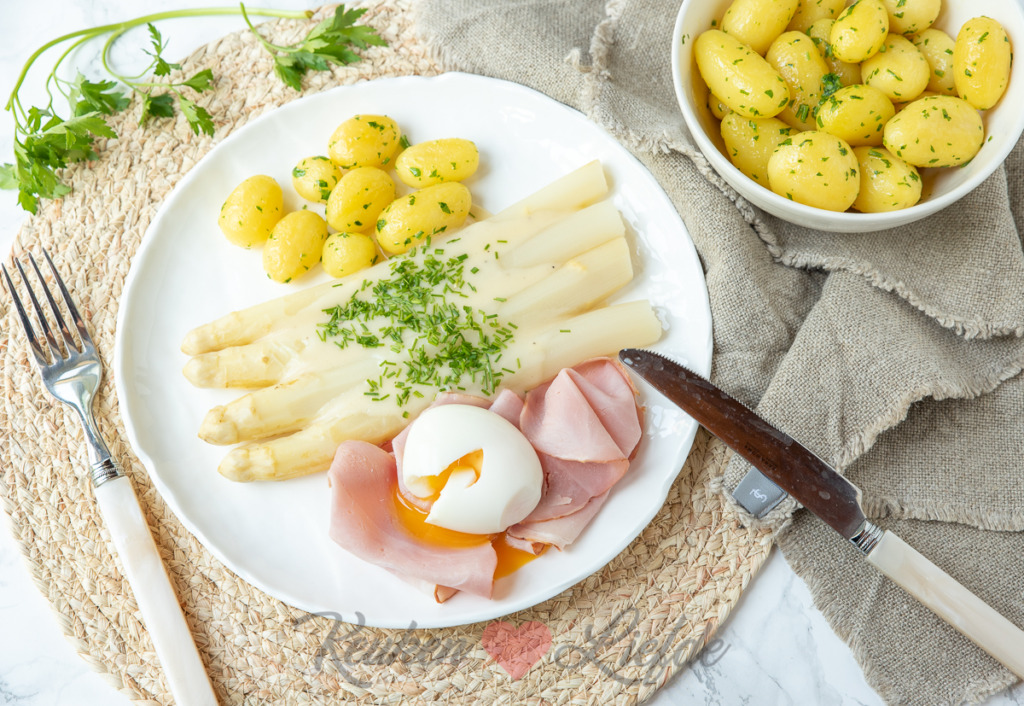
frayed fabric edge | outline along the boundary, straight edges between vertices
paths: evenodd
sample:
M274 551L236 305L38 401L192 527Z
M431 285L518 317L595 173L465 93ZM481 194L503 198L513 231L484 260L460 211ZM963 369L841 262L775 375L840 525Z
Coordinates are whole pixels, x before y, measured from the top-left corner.
M864 278L873 286L881 290L894 293L943 327L968 340L1007 336L1024 337L1024 321L1012 322L988 322L973 318L962 317L942 311L929 304L914 290L901 281L887 276L876 268L864 266L860 261L839 257L817 256L813 253L791 253L783 249L776 243L765 241L771 255L780 263L791 267L805 269L822 269L826 271L846 271Z

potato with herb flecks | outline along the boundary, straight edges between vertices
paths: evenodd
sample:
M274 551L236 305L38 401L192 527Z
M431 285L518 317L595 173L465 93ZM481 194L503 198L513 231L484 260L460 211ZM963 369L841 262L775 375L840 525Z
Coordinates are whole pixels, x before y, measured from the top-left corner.
M818 108L816 122L819 128L844 140L852 146L871 145L882 145L885 125L895 114L895 108L887 96L877 89L867 85L857 84L840 89L824 100Z
M864 83L881 91L893 102L906 102L916 99L928 86L930 67L926 59L914 44L901 35L890 33L882 50L861 64L861 69Z
M814 22L807 28L806 33L812 40L825 61L830 73L835 74L840 85L848 86L862 83L860 64L844 62L835 57L830 42L831 29L835 21L826 17Z
M418 245L430 237L461 226L468 215L471 204L470 191L460 182L443 182L397 198L380 213L375 230L378 243L385 254L390 256L400 254Z
M816 22L823 20L834 20L845 8L845 0L800 0L798 8L786 29L790 31L797 31L809 33L809 28Z
M888 150L905 161L917 167L941 167L962 165L973 159L983 144L985 131L981 117L976 109L962 98L941 95L921 98L910 103L885 125L883 143Z
M814 117L813 112L820 102L822 94L822 80L829 70L822 56L809 36L801 32L791 31L782 34L773 41L765 56L766 61L782 76L788 86L790 98L789 104L776 116L791 126L800 130L814 130Z
M775 116L790 103L789 89L783 77L761 56L737 39L716 28L701 33L694 43L694 53L699 72L711 92L733 111L747 117L765 118Z
M363 233L338 232L330 235L324 243L322 258L322 265L325 271L333 277L339 277L347 276L371 266L378 261L379 255L375 241L371 236Z
M969 19L961 28L955 41L953 65L955 85L959 96L979 110L985 110L995 105L1003 94L1008 84L1012 59L1012 48L1005 29L995 20L985 17Z
M882 0L887 10L891 32L903 35L907 35L921 32L929 28L936 20L941 10L941 0Z
M949 35L940 29L930 28L910 38L929 64L930 74L927 90L944 95L957 95L955 83L953 62L955 41Z
M833 24L830 35L830 42L834 55L842 61L850 63L860 63L873 56L882 49L889 31L889 19L886 9L881 0L859 0L845 9Z
M415 144L406 149L396 158L395 169L398 178L407 185L416 188L421 188L448 181L463 181L475 173L479 164L479 153L475 143L461 138L445 138Z
M346 173L331 193L326 205L326 220L331 227L338 231L353 232L368 231L374 227L382 210L394 200L396 192L395 185L388 173L376 167L360 167Z
M831 211L846 211L854 202L860 190L860 176L858 160L851 147L839 138L824 132L807 131L784 140L775 151L768 163L768 176L771 189L776 193L798 203Z
M332 161L340 168L347 169L369 166L379 167L389 165L400 146L401 131L396 122L387 116L375 115L356 115L340 124L328 141L328 153Z
M328 235L327 225L320 216L310 210L300 210L288 214L275 225L265 245L262 253L264 270L271 279L278 282L289 282L305 273L320 262L324 242Z
M918 203L922 193L922 181L915 167L898 158L883 147L862 146L853 148L860 166L861 180L860 192L852 207L864 213L886 212L908 208Z
M800 0L733 0L722 18L722 30L734 37L760 55L764 54L773 40L784 31L797 10Z
M302 198L315 203L326 203L330 194L342 176L342 172L327 156L313 156L302 159L292 170L292 184L296 191Z
M266 241L273 227L283 215L283 193L281 187L272 177L264 175L256 175L245 180L234 189L221 207L217 223L229 241L241 247L250 248Z
M730 112L721 122L721 132L727 154L734 165L748 177L768 188L767 165L773 153L780 143L796 134L794 129L777 118L757 119L742 117Z

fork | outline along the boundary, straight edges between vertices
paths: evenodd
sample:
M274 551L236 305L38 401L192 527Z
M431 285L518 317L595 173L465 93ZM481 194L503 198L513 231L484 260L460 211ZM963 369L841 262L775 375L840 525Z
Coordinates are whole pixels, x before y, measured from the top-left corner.
M145 623L151 635L159 660L163 664L171 692L176 702L187 706L217 703L213 690L130 481L112 457L95 421L92 404L102 378L103 368L94 344L76 307L49 254L44 249L43 254L78 335L77 342L35 259L29 254L28 259L54 318L53 329L19 259L14 260L39 325L40 333L36 332L6 266L0 265L43 381L50 394L76 411L84 428L95 496Z

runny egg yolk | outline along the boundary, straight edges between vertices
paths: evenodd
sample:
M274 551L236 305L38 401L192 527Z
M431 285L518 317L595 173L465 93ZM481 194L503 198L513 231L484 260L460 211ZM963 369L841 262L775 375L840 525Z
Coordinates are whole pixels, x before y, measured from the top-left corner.
M428 514L406 500L395 484L394 503L396 516L403 528L419 541L432 545L453 548L471 547L490 542L498 555L494 578L498 579L509 575L539 556L516 548L509 544L504 532L489 534L474 534L455 531L425 522ZM436 499L445 485L451 473L462 470L473 470L479 478L483 454L478 450L466 455L450 465L444 472L428 479L433 492L430 500Z
M483 459L483 452L481 448L467 454L450 465L441 473L435 476L427 476L422 479L422 483L429 486L431 492L430 496L424 499L432 501L436 500L447 483L452 473L469 470L473 472L476 480L479 480Z

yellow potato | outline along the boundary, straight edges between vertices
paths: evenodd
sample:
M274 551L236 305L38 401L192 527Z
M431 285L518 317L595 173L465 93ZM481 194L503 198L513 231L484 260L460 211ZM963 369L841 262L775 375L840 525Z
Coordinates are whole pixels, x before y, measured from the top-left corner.
M263 174L247 178L233 190L220 209L218 224L229 241L242 247L250 248L266 241L272 229L281 217L283 212L283 196L282 189L272 177Z
M922 192L922 181L915 167L898 158L882 147L862 146L853 148L860 166L861 180L860 192L852 207L864 213L886 212L908 208L919 202Z
M790 101L786 108L778 114L779 118L791 126L800 130L814 130L813 110L821 100L822 79L828 72L828 67L810 37L800 32L790 31L782 34L772 43L766 54L765 59L784 79L789 89Z
M383 166L390 163L400 145L401 132L396 122L387 116L373 115L356 115L340 124L330 138L328 144L328 152L331 159L335 164L343 169L349 169L366 166Z
M708 107L711 113L716 119L721 120L730 112L730 108L713 94L709 92L708 97Z
M799 5L792 19L786 29L793 31L807 32L812 24L823 19L834 20L845 7L845 0L800 0Z
M387 172L375 167L359 167L346 173L331 193L326 205L326 220L331 227L339 231L366 231L374 227L382 210L395 199L396 189L393 181Z
M929 64L930 74L927 90L937 94L950 95L957 95L953 62L955 41L944 31L934 28L930 28L914 36L912 40Z
M429 237L462 226L469 212L471 200L470 191L459 182L444 182L414 192L396 199L383 210L376 224L376 237L379 245L387 256L400 254L417 245Z
M967 21L960 29L955 42L953 63L955 84L959 96L978 109L985 110L995 105L1003 94L1008 83L1012 58L1012 48L1006 32L997 21L986 17L978 17Z
M901 35L890 33L887 37L884 48L873 56L862 63L861 68L864 83L878 89L894 102L906 102L917 98L927 87L930 74L930 66L922 54L913 43Z
M825 18L814 21L805 31L815 44L827 64L829 72L838 76L840 85L845 86L853 85L862 83L860 64L844 62L835 57L831 47L830 40L831 29L834 24L834 19Z
M860 63L874 55L884 46L889 30L889 21L887 11L881 0L859 0L850 6L836 19L831 31L830 42L834 55L842 61L850 63Z
M473 142L459 138L446 138L419 143L404 150L396 159L395 170L399 179L409 186L416 188L420 188L447 181L462 181L476 172L479 162L479 152Z
M846 211L854 202L860 190L860 177L858 160L851 147L838 137L819 131L807 131L794 136L782 142L770 159L768 166L769 183L773 192L799 203L831 211Z
M370 235L360 233L339 232L329 235L323 246L322 265L325 271L333 277L341 277L349 275L369 267L378 261L379 255L375 241Z
M895 114L895 110L889 99L880 91L867 85L860 84L842 88L823 101L819 108L816 121L819 128L844 140L852 146L871 145L882 145L884 126Z
M292 184L298 194L303 198L311 202L326 203L331 192L342 176L341 170L326 156L314 156L302 159L292 170Z
M921 32L929 28L936 20L941 9L941 0L882 0L889 17L890 32L904 35Z
M722 30L734 37L760 55L764 54L774 39L784 31L797 10L799 0L734 0L726 11L722 21Z
M984 140L984 127L978 111L963 99L949 96L931 96L913 101L887 123L884 130L884 145L888 150L908 163L918 167L937 167L961 165L971 160L981 148Z
M327 225L321 217L312 211L300 210L288 214L275 225L265 245L262 253L264 270L271 279L278 282L288 282L303 274L320 262L323 245L328 233Z
M795 134L795 130L777 118L758 119L741 117L734 113L730 113L723 118L721 125L721 132L728 156L734 165L747 176L767 188L768 184L767 165L773 153L780 143Z
M694 43L695 58L699 71L710 91L732 110L746 117L773 117L787 106L790 98L788 86L780 74L759 55L737 39L717 29L702 32Z

